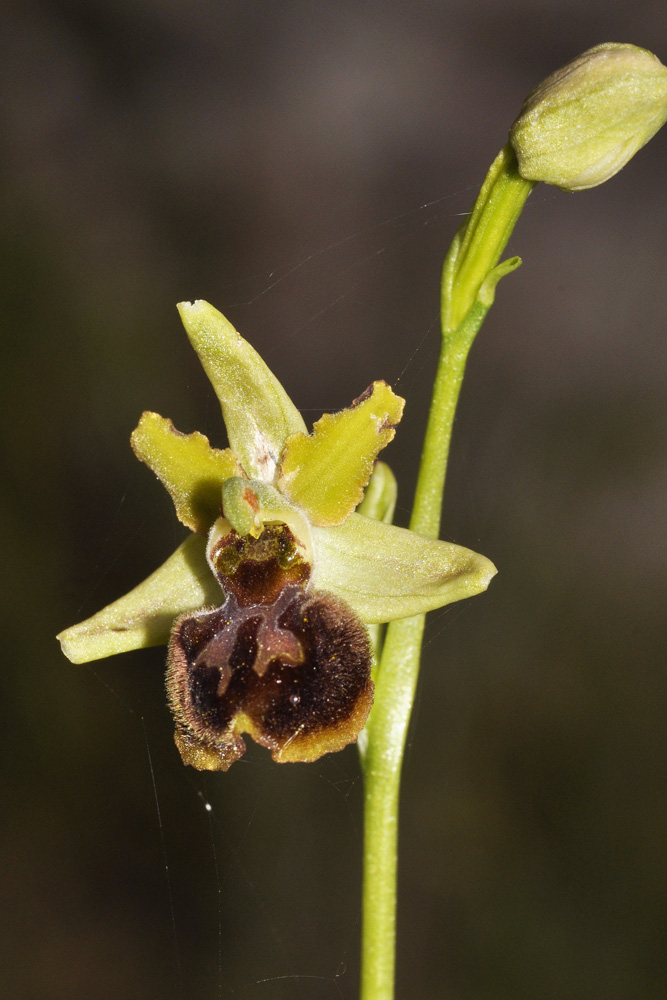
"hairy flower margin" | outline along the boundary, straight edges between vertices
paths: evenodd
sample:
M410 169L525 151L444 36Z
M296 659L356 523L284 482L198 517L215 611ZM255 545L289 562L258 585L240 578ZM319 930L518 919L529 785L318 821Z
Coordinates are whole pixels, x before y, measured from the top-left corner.
M372 705L371 648L367 627L422 613L483 591L497 570L488 559L460 546L430 539L390 524L396 483L387 467L375 459L393 437L405 403L383 381L375 382L343 412L323 415L309 435L300 414L262 359L219 312L203 300L178 305L183 324L220 402L230 447L216 450L201 433L181 434L167 418L145 411L130 441L136 454L156 474L172 496L178 518L193 532L153 574L122 598L58 636L66 656L76 664L143 647L168 643L167 690L176 725L175 739L184 761L200 769L225 770L244 753L243 732L270 750L276 761L310 761L357 740Z

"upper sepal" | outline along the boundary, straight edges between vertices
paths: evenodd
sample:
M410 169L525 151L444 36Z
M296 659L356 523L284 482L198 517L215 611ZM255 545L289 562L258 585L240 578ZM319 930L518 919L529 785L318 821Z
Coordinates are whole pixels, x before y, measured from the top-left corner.
M394 437L396 424L401 420L405 400L395 395L385 381L376 381L346 409L334 414L326 414L314 424L312 434L294 434L286 443L279 465L278 488L305 512L313 524L321 526L340 525L362 501L364 489L370 478L377 455Z
M230 446L249 477L272 482L277 463L285 442L290 435L305 431L305 425L298 411L279 382L256 352L220 312L206 302L199 299L193 303L183 302L177 306L188 336L220 401Z

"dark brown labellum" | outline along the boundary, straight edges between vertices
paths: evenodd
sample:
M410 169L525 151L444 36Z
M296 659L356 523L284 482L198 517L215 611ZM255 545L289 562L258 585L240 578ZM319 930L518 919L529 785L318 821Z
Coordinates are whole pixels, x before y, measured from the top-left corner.
M325 592L308 593L299 583L285 582L276 595L276 575L272 571L270 591L274 599L268 602L265 595L250 603L246 586L231 594L220 608L183 616L174 623L169 650L167 678L168 695L176 722L176 741L184 761L199 769L225 770L245 752L244 732L271 751L275 761L311 761L355 741L367 718L372 703L371 656L367 630L343 601ZM247 573L247 580L259 580L259 562ZM260 585L254 581L249 591Z

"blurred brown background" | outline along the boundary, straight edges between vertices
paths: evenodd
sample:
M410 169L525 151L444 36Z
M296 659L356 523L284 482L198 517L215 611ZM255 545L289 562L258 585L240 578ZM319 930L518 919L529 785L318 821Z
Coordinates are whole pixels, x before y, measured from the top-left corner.
M164 699L161 648L74 668L60 654L53 635L127 590L163 560L183 536L165 492L132 455L127 438L145 407L224 444L217 404L179 325L175 302L206 297L228 315L274 368L309 420L346 404L377 376L387 378L409 400L405 421L387 455L401 481L399 521L407 520L438 337L436 323L441 259L527 91L557 66L599 41L633 41L667 59L665 0L332 3L130 0L9 1L0 16L3 385L3 796L0 973L1 995L20 1000L238 998L242 1000L353 1000L357 996L361 790L354 748L310 766L276 766L256 747L226 775L199 775L180 764ZM667 774L665 636L667 133L663 132L615 180L573 197L541 186L533 193L510 246L525 265L504 283L472 355L456 430L443 535L493 557L501 572L487 595L433 615L405 772L399 923L398 1000L650 1000L664 994L667 935Z

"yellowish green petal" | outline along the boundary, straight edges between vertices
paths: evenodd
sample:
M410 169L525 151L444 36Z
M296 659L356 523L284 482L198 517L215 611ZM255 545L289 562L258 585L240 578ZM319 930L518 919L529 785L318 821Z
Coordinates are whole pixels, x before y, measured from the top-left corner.
M311 528L315 551L315 572L312 583L316 588L330 591L343 598L365 623L379 623L423 613L484 591L496 572L495 566L486 558L467 549L447 542L431 540L408 530L376 521L359 514L352 514L342 525L331 528Z
M171 495L179 520L193 531L206 536L212 524L220 514L222 484L226 479L241 474L240 466L230 449L220 450L212 448L204 435L198 432L183 434L175 429L171 421L153 412L144 412L137 427L131 437L131 445L137 457L151 468Z
M299 413L281 385L257 353L218 310L202 300L193 303L183 302L178 307L184 326L220 402L230 445L248 476L269 482L273 480L278 460L286 440L290 435L305 431L305 425Z
M368 483L377 455L392 439L403 412L404 400L396 396L386 382L376 381L347 409L335 414L326 414L315 423L311 435L300 433L289 438L280 462L278 485L282 492L303 510L315 525L326 526L341 524L362 500L364 488Z
M174 618L185 612L197 610L207 605L220 605L223 600L222 593L209 568L205 552L206 542L199 535L191 535L164 564L130 592L85 621L69 628L58 636L64 653L73 663L83 663L126 651L167 643Z

